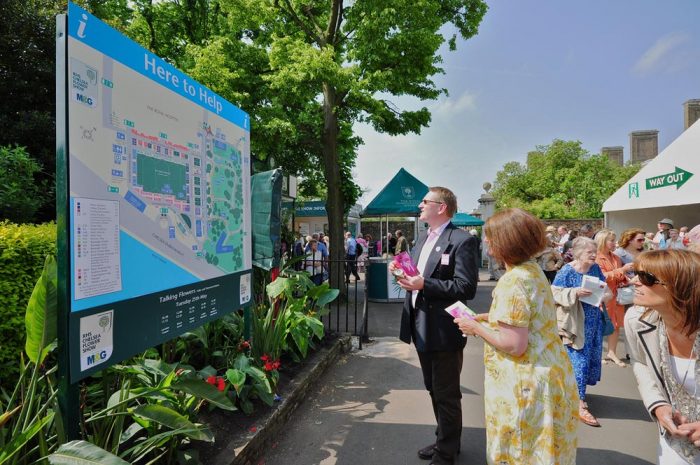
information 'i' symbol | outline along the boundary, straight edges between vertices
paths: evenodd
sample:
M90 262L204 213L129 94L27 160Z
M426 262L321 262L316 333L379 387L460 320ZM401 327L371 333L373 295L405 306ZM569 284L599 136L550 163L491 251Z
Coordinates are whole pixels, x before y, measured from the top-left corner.
M87 14L83 13L81 16L83 21L79 21L79 25L77 33L78 37L83 38L85 37L85 33L86 23L88 19L88 18Z

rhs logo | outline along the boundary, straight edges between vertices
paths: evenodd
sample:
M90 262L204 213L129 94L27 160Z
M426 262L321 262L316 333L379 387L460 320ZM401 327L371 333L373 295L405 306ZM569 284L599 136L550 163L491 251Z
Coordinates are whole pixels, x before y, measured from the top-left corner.
M633 198L639 198L639 183L637 182L633 182L635 183L630 183L628 186L628 196L630 199Z

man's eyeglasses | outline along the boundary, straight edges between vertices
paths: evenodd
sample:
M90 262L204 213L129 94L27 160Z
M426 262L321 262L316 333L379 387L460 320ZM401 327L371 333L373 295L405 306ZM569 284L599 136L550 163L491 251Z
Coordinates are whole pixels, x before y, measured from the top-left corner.
M653 274L645 271L636 270L632 273L638 277L640 282L644 285L650 287L658 283L659 284L664 285L666 284L661 281Z
M427 199L424 199L420 202L423 204L434 203L438 204L442 204L445 202L431 200Z

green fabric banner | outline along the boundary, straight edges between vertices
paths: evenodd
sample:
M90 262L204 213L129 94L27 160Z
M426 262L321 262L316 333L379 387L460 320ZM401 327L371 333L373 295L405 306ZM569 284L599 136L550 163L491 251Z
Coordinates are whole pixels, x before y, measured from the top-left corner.
M252 235L252 246L253 250L252 261L254 266L267 270L279 266L280 256L281 221L281 204L283 175L280 169L255 174L251 178Z

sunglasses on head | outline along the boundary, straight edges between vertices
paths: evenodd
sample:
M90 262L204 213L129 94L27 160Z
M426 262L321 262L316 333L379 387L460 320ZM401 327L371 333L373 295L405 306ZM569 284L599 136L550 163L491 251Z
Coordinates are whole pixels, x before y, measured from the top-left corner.
M635 270L633 273L637 276L640 282L644 285L650 287L658 283L664 285L666 284L662 282L653 274L645 271Z

